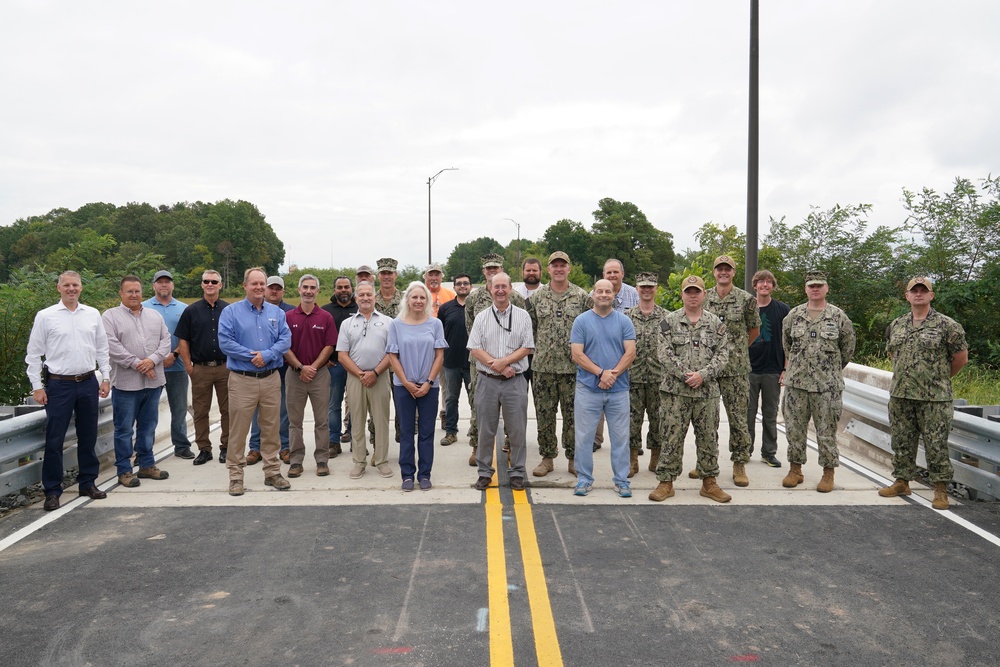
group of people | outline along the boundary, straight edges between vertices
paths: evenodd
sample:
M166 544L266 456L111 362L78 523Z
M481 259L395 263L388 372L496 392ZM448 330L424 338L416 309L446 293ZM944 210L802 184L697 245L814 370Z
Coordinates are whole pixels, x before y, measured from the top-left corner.
M361 479L370 464L383 478L395 476L389 461L390 399L394 404L402 490L430 489L438 416L445 432L442 447L458 442L458 402L464 385L472 411L469 465L477 468L476 489L488 489L494 477L494 443L502 414L511 488L526 488L527 389L534 395L540 460L531 475L542 478L553 471L560 443L578 495L588 495L594 483L593 452L602 446L606 421L615 492L627 498L642 455L642 425L648 420L647 447L658 484L648 497L657 502L673 497L689 424L694 428L697 464L688 476L701 480L701 495L722 503L732 498L718 486L719 399L728 414L733 483L740 488L750 484L746 468L754 449L758 399L762 414L761 460L778 468L776 420L780 395L788 445L787 488L803 483L808 422L812 419L819 447L820 493L833 490L844 368L853 356L856 335L846 313L826 301L829 286L822 271L805 274L806 303L792 308L770 297L778 283L770 271L755 273L753 295L733 285L737 264L728 254L715 258L713 288L693 274L681 282L683 307L670 313L656 303L658 275L644 271L628 286L621 261L610 258L590 294L569 281L570 256L558 250L548 257L549 284L541 284L541 261L529 257L522 266L523 282L513 283L497 253L482 257L485 286L474 290L469 274L453 276L454 292L442 285L443 270L433 264L403 291L396 289L397 262L389 257L336 279L330 303L319 307L320 279L308 273L298 280L299 306L284 302L284 280L253 267L243 277L244 299L231 304L220 298L221 276L211 269L202 274L203 298L187 306L173 297L173 278L167 270L153 275L153 296L144 302L142 279L131 274L120 280L121 304L101 314L80 302L81 278L70 270L58 276L59 303L37 313L25 358L34 398L48 414L43 480L46 510L58 509L63 480L62 449L70 419L76 419L80 494L101 500L95 451L98 397L113 396L115 457L119 483L127 488L168 477L155 463L152 452L161 390L167 390L174 455L200 466L214 459L208 421L214 394L221 416L218 461L227 465L230 495L243 495L245 468L262 462L265 486L289 490L289 479L305 473L306 447L303 426L307 401L312 406L315 474L326 476L343 443L351 442L351 479ZM878 492L887 497L910 494L918 440L923 437L937 509L948 508L946 485L953 475L946 447L952 412L950 379L968 360L962 326L931 308L933 284L919 276L906 287L911 313L892 322L886 336L894 368L890 408L895 483ZM186 425L189 383L197 453L193 452ZM556 415L562 413L562 432L557 438Z

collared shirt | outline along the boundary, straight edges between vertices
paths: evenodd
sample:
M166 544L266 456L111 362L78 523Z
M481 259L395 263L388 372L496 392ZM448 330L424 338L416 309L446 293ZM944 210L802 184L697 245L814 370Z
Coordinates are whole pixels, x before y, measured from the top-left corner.
M731 377L749 374L751 367L749 355L749 330L761 327L758 304L754 296L734 285L724 298L719 295L715 286L706 292L703 309L712 313L725 323L730 339L730 350L728 364L719 377Z
M661 336L661 322L667 316L668 312L658 305L654 305L649 315L643 313L638 305L630 310L626 314L631 320L635 329L636 337L636 358L629 370L631 384L646 383L653 383L659 385L663 377L663 366L659 356L659 340Z
M104 379L110 381L110 367L107 337L100 314L95 308L78 303L76 310L70 311L61 301L38 312L35 317L26 352L27 374L33 390L43 389L41 378L43 356L45 365L51 373L59 375L78 375L99 369Z
M527 302L527 310L532 319L536 345L532 366L533 372L565 374L575 374L578 368L572 359L569 339L573 323L576 317L593 306L593 300L583 289L570 282L563 293L558 294L552 290L551 283L536 291Z
M690 322L684 307L670 313L661 322L661 334L659 352L665 371L660 387L661 392L696 398L717 398L720 394L718 378L729 360L730 342L726 325L715 315L704 309L697 322ZM704 380L699 388L689 387L685 381L686 373L699 372Z
M395 318L398 314L402 298L402 292L397 288L390 299L385 299L380 290L376 290L375 295L375 310L390 318Z
M142 303L143 307L148 307L161 315L171 336L171 350L176 350L179 343L178 337L174 334L180 318L187 305L173 297L168 304L163 304L154 296ZM181 364L179 359L168 368L164 368L165 373L176 372L187 372L182 362Z
M504 311L499 311L494 305L476 315L467 345L468 350L483 350L496 359L501 359L524 347L530 351L534 349L534 341L530 317L524 309L511 305ZM516 373L524 373L530 366L526 356L510 365ZM476 359L477 371L491 375L497 375L495 371Z
M103 312L102 318L107 336L111 366L111 384L119 391L136 391L164 386L165 382L163 360L170 351L171 338L163 318L151 309L141 308L136 315L124 303ZM136 366L146 357L154 362L154 377L150 378L136 370Z
M829 303L815 320L809 317L808 301L791 309L783 322L782 342L786 357L786 367L783 385L811 392L823 392L840 393L844 390L843 370L853 357L856 341L852 323L844 311Z
M276 306L265 301L259 310L247 298L225 308L219 318L219 339L220 347L227 357L227 369L257 372L280 368L283 363L283 356L290 348L291 334L287 324L284 312ZM251 362L255 351L260 351L265 362L265 366L259 368Z
M918 325L914 325L912 312L895 319L886 329L887 348L892 357L893 374L890 389L891 397L914 400L946 402L952 400L951 363L955 355L968 349L964 329L959 323L931 308L925 320Z
M336 345L336 352L346 351L351 359L362 371L374 370L386 355L386 346L388 341L391 318L375 310L368 319L360 312L353 315L342 323L340 332Z
M431 306L430 315L436 317L440 305L454 299L456 295L455 292L448 288L441 286L437 292L431 291L430 288L427 288L430 295Z
M473 290L466 299L465 306L465 324L467 332L471 332L472 327L475 319L481 312L493 306L493 301L492 296L484 285ZM519 294L515 292L510 292L509 299L511 304L523 309L527 309L527 305L525 299Z
M231 304L219 298L214 304L210 304L204 298L186 307L182 313L174 333L178 339L188 341L191 360L196 363L201 362L226 362L226 356L219 346L218 333L219 318L224 309Z
M534 290L529 290L524 282L518 282L513 284L513 289L519 294L526 300L530 298L542 285L541 283L537 284Z
M337 332L332 315L319 307L315 307L307 315L300 305L286 312L286 321L291 332L291 338L290 349L302 364L311 364L317 359L324 348L328 346L332 348L338 343Z
M438 317L442 322L445 338L450 346L445 350L443 364L445 368L456 368L465 369L469 368L469 355L467 350L468 336L469 332L466 326L466 302L460 304L457 298L444 304L439 308Z
M335 326L335 330L339 332L342 322L353 315L358 312L358 307L353 298L347 306L343 306L332 297L331 302L322 306L322 308L333 316ZM336 362L335 355L331 360Z

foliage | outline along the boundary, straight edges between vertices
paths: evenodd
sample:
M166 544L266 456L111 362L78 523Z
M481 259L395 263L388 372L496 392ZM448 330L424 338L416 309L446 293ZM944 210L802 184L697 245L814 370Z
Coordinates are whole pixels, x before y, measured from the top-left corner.
M657 292L656 303L670 312L683 307L681 296L681 282L690 275L700 276L705 282L707 288L713 285L713 276L710 269L696 261L682 272L674 272L670 274L666 283L661 279Z
M581 223L567 219L562 219L547 228L541 241L548 250L548 253L559 251L565 252L569 257L573 266L580 266L586 274L591 275L601 271L604 259L595 260L591 257L592 245L592 237L590 232L585 229ZM542 260L543 264L547 265L547 257Z
M467 273L474 278L482 275L482 256L491 253L504 253L504 247L493 238L484 236L468 242L459 243L452 252L443 268L444 277L445 281L451 280L453 276L459 273Z
M603 275L604 259L613 258L622 260L626 277L632 277L639 271L667 272L674 266L673 236L653 226L639 208L631 202L619 202L610 198L604 198L598 204L599 208L593 212L595 222L591 229L592 241L590 257L594 259L602 258L600 268L592 275L597 276Z

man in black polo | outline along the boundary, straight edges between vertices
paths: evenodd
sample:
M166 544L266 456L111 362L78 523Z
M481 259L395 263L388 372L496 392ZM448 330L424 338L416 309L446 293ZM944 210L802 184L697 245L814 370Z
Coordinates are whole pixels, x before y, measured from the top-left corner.
M468 341L468 332L466 328L465 309L466 299L471 291L471 277L467 274L461 273L454 276L453 283L456 296L439 307L438 317L442 322L444 333L448 346L444 353L444 376L447 389L445 426L446 436L439 442L443 446L449 446L457 441L459 411L458 404L463 383L468 397L471 382L469 354L466 348Z
M195 440L200 452L192 463L199 466L212 459L212 448L209 436L209 414L212 404L212 392L214 388L218 400L221 420L220 463L225 463L229 439L228 372L226 368L226 356L220 349L218 338L218 325L220 312L230 304L219 298L221 275L213 270L205 270L202 279L203 298L187 307L182 314L174 334L179 338L178 351L191 380L193 418L195 430Z
M345 439L350 442L350 427L341 434L342 422L342 408L346 388L347 372L338 361L336 355L332 355L329 362L331 388L328 417L330 434L329 457L334 458L342 452L341 444ZM342 322L350 316L358 312L358 307L354 299L353 286L348 276L338 276L335 281L334 292L329 303L321 307L333 316L335 326L338 333Z

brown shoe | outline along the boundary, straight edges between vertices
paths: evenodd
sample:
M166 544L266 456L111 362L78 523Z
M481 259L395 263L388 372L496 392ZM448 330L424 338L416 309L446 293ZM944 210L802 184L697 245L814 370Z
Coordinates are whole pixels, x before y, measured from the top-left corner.
M934 498L932 502L932 507L937 510L945 510L949 509L949 504L947 488L947 484L944 482L936 482L934 485Z
M364 475L366 468L364 464L360 463L356 463L349 474L350 479L360 479Z
M96 485L85 488L79 488L79 495L88 497L95 500L104 499L107 497L106 492L99 490Z
M797 463L789 463L789 471L782 481L782 486L786 488L793 488L804 482L804 476L801 469L801 464Z
M515 476L511 476L509 481L511 489L516 490L523 490L526 488L526 484L524 478Z
M733 479L736 486L741 487L747 487L749 484L749 480L745 470L745 463L734 463L733 470Z
M457 434L453 433L446 433L446 436L440 440L440 445L445 446L450 446L458 441Z
M158 469L155 465L147 468L140 468L138 472L137 477L144 479L163 480L167 479L169 476L169 472Z
M568 458L568 470L569 474L573 475L577 475L577 472L575 466L574 459L570 458L569 460Z
M279 452L279 456L280 460L284 463L289 463L290 457L290 450L286 449Z
M698 469L693 469L688 473L688 477L692 479L700 479L700 475L697 470Z
M138 487L140 485L140 481L133 473L129 472L118 476L118 481L123 487L132 488Z
M822 477L816 488L817 491L823 493L830 493L834 488L834 468L824 468L824 472Z
M242 480L230 480L229 487L229 495L234 496L240 496L244 494L244 486Z
M300 476L304 473L304 468L302 464L291 464L291 465L288 471L288 477L295 478Z
M342 453L342 447L340 442L330 443L329 450L329 458L335 458Z
M474 467L478 465L476 459L477 448L473 447L468 462L469 466L473 466Z
M537 467L533 471L533 476L539 477L543 477L554 470L553 458L549 457L543 457L543 458Z
M261 461L262 457L259 451L255 450L251 450L246 457L246 461L247 465L251 466L256 464Z
M326 476L330 475L330 471L329 467L327 463L318 463L316 472L317 476Z
M660 502L674 496L675 494L672 481L662 481L658 485L648 496L650 500Z
M274 487L276 490L280 490L282 491L291 489L290 484L285 478L279 474L265 478L265 485Z
M731 501L731 496L723 491L718 485L715 477L705 477L703 481L702 489L700 491L700 495L721 503L725 503Z
M60 500L59 496L55 495L47 495L44 502L43 507L44 511L53 511L59 509L60 505Z
M632 478L638 472L639 466L638 460L639 450L631 449L630 452L630 465L629 472L627 476L628 478Z
M882 497L887 497L908 496L912 494L909 486L908 480L898 479L891 485L878 490L878 494Z
M662 449L657 447L658 448L650 448L650 460L648 466L648 470L655 473L657 468L660 455Z

